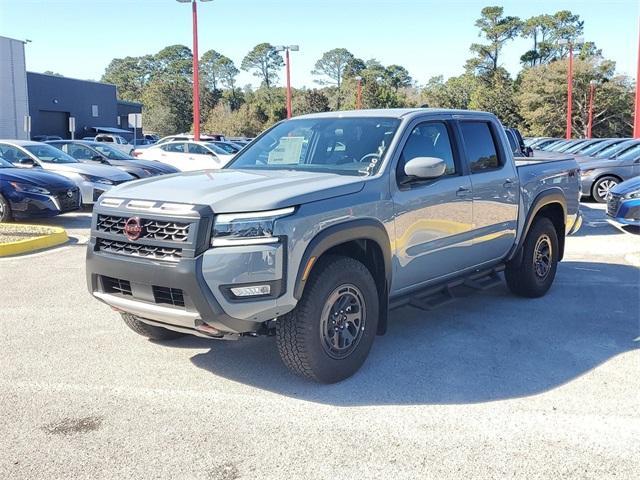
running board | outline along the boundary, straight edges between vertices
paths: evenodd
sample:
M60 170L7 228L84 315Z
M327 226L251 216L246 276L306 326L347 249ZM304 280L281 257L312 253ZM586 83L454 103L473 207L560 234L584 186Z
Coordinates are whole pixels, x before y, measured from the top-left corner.
M450 303L456 300L457 297L455 291L458 287L465 287L481 291L487 290L495 287L503 283L499 273L504 270L504 265L499 265L493 268L485 270L473 272L467 276L458 278L439 285L427 287L412 293L391 299L389 305L389 310L405 306L409 306L428 311Z

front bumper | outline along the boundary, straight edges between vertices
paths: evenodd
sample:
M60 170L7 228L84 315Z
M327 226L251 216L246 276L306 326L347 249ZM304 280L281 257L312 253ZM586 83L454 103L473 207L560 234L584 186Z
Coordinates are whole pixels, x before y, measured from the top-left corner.
M624 225L640 226L640 198L634 199L625 199L618 195L612 195L607 204L607 217L612 221L619 224Z
M120 235L101 231L97 220L101 215L116 214L99 204L94 210L91 239L87 251L87 280L89 291L94 297L118 310L130 313L151 324L186 333L203 336L227 336L260 331L264 322L286 313L278 301L284 290L278 290L274 296L241 300L229 294L229 286L266 283L283 286L285 282L285 248L283 244L209 248L213 212L200 211L200 218L179 218L184 222L190 222L189 238L184 243L171 243L182 247L181 256L168 260L141 257L124 250L114 253L113 247L104 248L104 239L112 242L151 246L168 244L141 238L134 243ZM207 335L203 334L203 326L208 326ZM145 218L161 216L144 214ZM131 217L143 214L131 213Z
M8 197L13 215L18 219L51 217L64 213L76 210L80 207L80 198L78 189L63 189L65 190L51 192L50 194L41 194L21 192L12 192ZM66 195L70 190L71 196Z

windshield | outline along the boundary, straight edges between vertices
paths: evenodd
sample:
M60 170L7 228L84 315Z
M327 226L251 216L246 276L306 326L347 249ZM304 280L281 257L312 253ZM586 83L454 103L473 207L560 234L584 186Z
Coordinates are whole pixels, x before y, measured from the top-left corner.
M340 118L332 117L291 120L278 124L268 131L250 146L239 152L234 160L225 168L253 168L264 169L320 171L343 174L360 175L369 175L376 172L400 123L399 119L389 118Z
M108 144L96 144L90 146L102 154L109 159L114 160L130 160L132 158L125 154L116 148Z
M629 143L625 142L620 143L612 145L604 149L595 156L595 158L609 158L621 151L623 151L630 147Z
M0 168L15 168L15 165L1 158L0 159Z
M602 150L610 145L615 144L615 142L610 143L604 142L599 142L592 144L587 147L580 149L576 152L581 155L585 155L589 156Z
M636 158L640 158L640 144L639 144L632 147L627 150L621 155L617 156L618 160L624 160L622 161L631 160L635 160Z
M23 147L35 156L41 161L45 163L65 164L72 163L79 163L77 160L60 150L50 145L44 144L40 145L27 145Z
M214 143L209 142L208 144L207 142L207 147L216 154L225 155L233 154L231 153L233 152L229 152Z
M222 142L211 142L210 145L214 145L225 151L225 152L229 154L234 154L236 153L241 149L230 144Z

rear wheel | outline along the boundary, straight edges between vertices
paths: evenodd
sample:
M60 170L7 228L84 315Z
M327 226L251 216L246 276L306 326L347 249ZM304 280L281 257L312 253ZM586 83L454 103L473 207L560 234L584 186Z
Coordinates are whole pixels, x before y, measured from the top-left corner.
M152 340L173 340L183 336L186 334L147 324L140 320L134 315L127 313L120 313L125 323L130 329L139 334Z
M369 270L360 262L352 258L332 255L320 260L313 272L296 309L276 321L276 333L279 352L284 363L297 374L323 383L333 383L346 379L355 373L365 361L376 334L379 309L379 300L375 282Z
M522 260L520 264L508 263L505 270L505 276L509 289L516 295L532 298L541 297L548 291L554 280L559 256L558 237L553 223L545 216L536 220L529 231L523 245Z
M7 200L0 193L0 223L7 222L12 220L12 214L10 206Z
M599 179L593 184L592 191L592 198L599 203L606 203L611 189L621 182L618 178L611 176L606 176Z

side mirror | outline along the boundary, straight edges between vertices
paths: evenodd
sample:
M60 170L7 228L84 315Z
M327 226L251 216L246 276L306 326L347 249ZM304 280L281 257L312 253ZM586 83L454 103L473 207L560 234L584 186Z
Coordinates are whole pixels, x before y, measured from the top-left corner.
M213 157L213 158L217 158L216 154L212 152L208 151L207 150L207 155L209 155Z
M30 167L32 168L37 166L37 163L32 159L27 157L19 160L19 164L26 167Z
M446 165L443 159L432 157L415 157L407 162L404 167L404 171L407 176L419 179L434 179L444 175L446 169Z
M100 155L95 155L91 157L91 160L94 161L103 163L107 163L104 158Z

